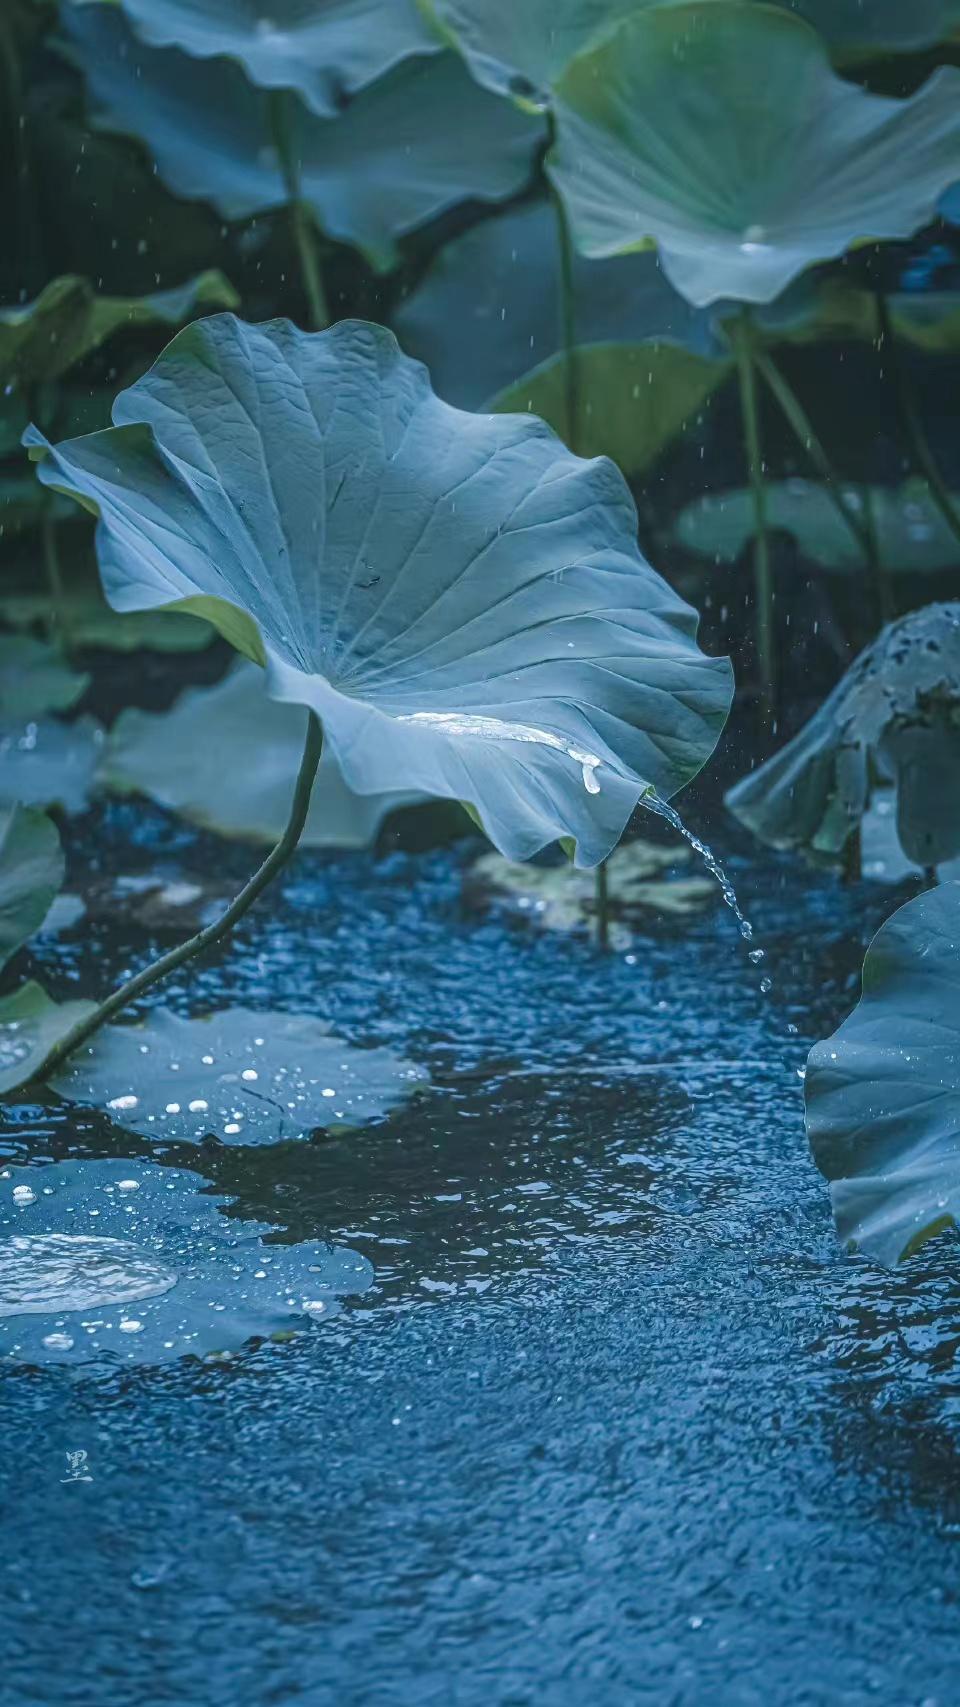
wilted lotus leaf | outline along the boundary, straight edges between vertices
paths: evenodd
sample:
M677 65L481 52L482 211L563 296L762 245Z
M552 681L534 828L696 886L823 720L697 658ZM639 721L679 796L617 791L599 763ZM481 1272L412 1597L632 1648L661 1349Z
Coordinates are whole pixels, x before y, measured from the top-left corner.
M839 1236L888 1266L903 1260L935 1234L956 1225L960 1208L960 1158L956 1141L960 1118L960 884L951 881L916 897L888 919L872 942L864 962L862 999L834 1036L811 1050L806 1077L807 1131L817 1165L829 1179Z
M636 547L636 513L616 467L573 457L543 424L530 417L464 415L435 399L425 370L401 354L390 332L361 322L345 322L312 337L281 321L254 328L220 315L180 333L147 376L115 402L115 429L58 445L41 464L41 478L100 510L98 545L106 595L119 610L185 605L212 620L249 655L267 663L268 691L277 699L313 706L348 787L367 796L403 789L468 802L501 852L518 859L563 836L576 839L579 863L593 864L608 853L646 790L672 794L701 766L715 743L731 696L729 665L698 652L694 615L647 565Z
M636 929L649 922L651 914L686 916L713 902L719 893L716 884L709 878L664 879L664 872L691 857L690 849L676 849L634 840L617 848L607 863L607 889L610 914L609 941L615 950L630 946ZM590 931L594 926L596 907L594 878L565 864L548 866L511 863L494 852L483 855L470 867L466 877L467 889L482 900L503 898L518 912L544 928L561 932Z
M559 259L555 213L545 201L535 201L482 221L438 252L420 284L395 313L392 321L405 348L428 365L434 386L445 400L459 407L478 409L561 349ZM682 344L702 355L717 353L718 343L705 312L693 310L665 279L656 253L646 252L594 263L576 254L573 264L577 343L659 341Z
M956 537L931 498L925 482L911 481L898 488L842 488L847 507L857 513L869 512L876 539L879 565L889 572L938 572L956 565L960 556ZM864 553L825 486L801 478L767 485L767 526L793 535L803 556L838 572L864 569ZM686 547L722 562L736 562L755 533L755 517L752 492L740 489L699 497L682 512L675 525L676 539Z
M673 343L652 341L641 344L608 343L580 346L575 353L577 407L575 428L568 423L567 357L557 355L500 394L491 404L496 410L514 412L527 411L543 417L562 437L575 442L580 455L611 457L627 475L635 476L647 469L682 430L700 414L713 392L730 371L729 359L702 356Z
M90 677L72 669L57 650L44 642L25 635L0 634L0 719L7 720L13 717L31 719L50 711L66 710L74 705L88 686Z
M567 205L577 246L588 256L607 257L657 241L667 275L691 302L702 306L724 297L767 303L812 263L837 256L858 240L908 236L934 217L939 195L955 179L960 148L960 70L942 67L908 100L873 96L836 75L820 37L798 18L751 0L706 0L641 11L568 68L556 89L557 142L548 159L548 171Z
M960 617L960 604L932 604L887 626L858 659L812 719L784 749L730 790L725 799L735 815L766 843L836 859L867 807L876 782L892 782L897 791L897 832L904 854L924 868L960 855Z
M373 1269L358 1253L313 1241L290 1245L264 1241L283 1229L222 1213L232 1200L211 1193L208 1181L192 1171L162 1167L139 1160L73 1160L52 1165L5 1169L0 1176L0 1355L8 1362L48 1363L161 1364L183 1356L209 1357L234 1351L253 1338L283 1337L337 1314L341 1296L361 1294L370 1284Z
M94 776L104 737L102 728L93 718L85 716L68 723L50 717L37 721L7 716L0 719L0 810L8 809L18 800L30 806L58 807L69 814L85 810L94 783Z
M34 301L19 307L0 309L0 383L25 385L56 379L119 331L154 325L177 326L206 308L233 308L239 305L238 295L220 272L208 271L178 288L156 292L143 298L98 296L89 281L72 275L52 280Z
M176 47L201 60L224 55L238 60L253 83L268 89L294 89L317 115L335 116L344 97L352 94L410 55L435 51L439 44L412 0L321 0L215 0L120 0L139 37L154 47Z
M199 1142L210 1135L228 1144L253 1145L299 1139L325 1128L355 1128L387 1113L426 1080L422 1071L383 1048L358 1049L333 1036L324 1022L304 1016L230 1008L201 1019L185 1020L164 1009L152 1010L143 1024L105 1027L49 1080L51 1087L70 1100L99 1106L126 1128L165 1142Z
M306 731L307 713L303 707L269 699L263 671L250 662L240 660L216 687L187 690L170 711L158 715L134 709L123 712L110 733L98 780L119 792L142 792L195 824L226 836L267 843L277 842L287 822ZM360 848L371 845L386 814L419 798L409 792L359 796L348 790L329 747L321 760L301 841L302 846Z
M468 197L496 201L521 190L530 176L541 130L537 123L479 88L452 52L407 60L356 97L335 120L317 118L292 94L284 104L291 151L299 163L302 196L327 234L362 249L375 266L391 266L396 258L396 239ZM249 83L239 66L226 60L197 60L174 49L152 49L137 40L116 6L83 7L65 18L70 55L86 76L99 126L140 137L151 150L163 181L178 195L210 200L226 219L240 219L284 205L290 197L273 134L269 94Z
M0 969L42 924L63 882L65 866L59 835L53 823L43 813L16 804L0 826Z
M30 981L10 995L0 998L0 1097L33 1081L53 1047L79 1022L93 1012L96 1004L90 1001L76 1001L58 1004L49 997L38 983Z

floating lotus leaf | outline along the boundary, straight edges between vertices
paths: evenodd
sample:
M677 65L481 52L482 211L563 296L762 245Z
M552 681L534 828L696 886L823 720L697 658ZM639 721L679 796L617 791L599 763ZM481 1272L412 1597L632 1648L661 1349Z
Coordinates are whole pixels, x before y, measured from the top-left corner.
M31 719L51 710L65 710L73 706L88 686L90 677L72 669L56 649L30 636L0 634L0 718L7 720L13 717Z
M58 833L53 823L43 813L16 804L0 827L0 969L42 924L63 883L65 864Z
M96 1004L89 1001L74 1001L61 1004L54 1002L37 982L28 982L11 995L0 998L0 1098L34 1080L53 1047L78 1023L93 1011Z
M316 1241L284 1245L264 1240L282 1229L222 1213L233 1200L211 1193L209 1182L199 1174L136 1160L110 1159L6 1169L0 1175L0 1354L6 1362L48 1363L161 1364L184 1356L207 1357L233 1352L253 1338L286 1337L338 1313L340 1296L361 1294L371 1283L372 1267L360 1254Z
M917 896L886 921L872 942L864 962L862 999L834 1036L811 1050L806 1077L807 1131L817 1164L828 1179L840 1238L889 1266L903 1260L939 1231L956 1226L960 1205L960 1155L956 1141L960 1115L960 883L950 882Z
M698 652L695 616L649 567L636 549L636 510L613 464L578 460L535 418L462 414L434 398L425 369L403 356L389 332L360 322L345 322L312 337L281 321L255 328L219 315L181 333L146 377L116 400L115 429L55 446L40 466L41 478L99 509L98 549L107 597L119 609L159 608L176 602L207 616L268 667L268 690L275 698L313 706L349 788L364 795L403 789L470 802L501 852L518 859L563 836L576 839L579 863L593 864L608 853L646 790L672 794L701 766L715 743L731 697L729 665Z
M467 198L497 201L518 192L530 178L541 129L535 121L478 88L454 54L447 52L405 62L355 98L336 120L316 118L293 94L285 102L291 152L299 160L302 196L328 235L361 248L376 266L390 267L396 258L396 239ZM273 138L269 95L249 83L240 67L226 60L199 61L172 49L151 49L136 40L117 7L87 6L65 18L70 54L85 74L99 126L139 137L150 148L163 181L178 195L210 200L227 220L240 219L285 205L289 193Z
M730 372L729 360L703 356L671 343L652 342L641 344L600 344L581 346L575 353L578 404L575 442L581 455L611 457L627 475L635 476L646 470L690 421L696 419L719 384ZM542 417L567 441L574 437L568 423L567 358L559 354L501 393L490 406L503 412L532 412Z
M937 572L955 566L960 558L956 537L931 498L925 482L908 482L900 488L843 488L847 506L858 512L868 505L874 529L880 566L890 572ZM837 571L863 571L864 554L825 487L801 478L767 485L767 526L792 534L803 556ZM755 521L752 492L740 489L698 498L681 513L675 525L675 536L682 545L720 562L736 562L754 535Z
M334 117L343 100L409 56L436 51L439 45L413 0L306 0L269 0L269 10L261 0L121 0L123 8L141 39L156 48L175 47L201 60L224 55L236 59L254 84L267 89L294 89L316 114Z
M216 687L187 690L168 713L154 714L134 709L123 712L109 735L99 781L120 792L142 792L195 824L226 836L267 843L277 842L287 822L306 731L307 713L302 706L277 702L267 696L263 671L250 662L240 661ZM421 798L408 792L360 796L348 790L329 747L320 761L301 846L361 848L371 845L386 814Z
M8 809L18 800L31 806L58 807L68 814L82 812L87 805L103 743L103 730L92 717L84 717L68 723L50 717L37 721L0 719L0 810Z
M230 1008L201 1019L183 1019L163 1009L152 1010L143 1024L105 1027L49 1080L52 1088L67 1099L101 1107L126 1128L165 1142L199 1142L212 1135L227 1144L254 1145L303 1138L322 1128L354 1128L386 1114L425 1080L423 1072L385 1049L358 1049L331 1035L325 1023L305 1016Z
M891 781L897 789L897 832L904 854L924 868L960 855L960 604L932 604L887 626L858 659L812 719L784 749L736 785L725 797L729 808L762 840L778 848L796 848L835 859L867 808L875 782Z
M556 353L561 348L558 246L555 213L546 202L537 200L483 221L439 251L420 284L392 316L403 347L428 365L435 388L446 401L463 408L479 408ZM648 252L597 263L575 255L573 269L577 343L655 339L684 345L705 356L718 351L708 315L692 309L665 279L656 254Z
M21 386L56 379L119 331L157 324L175 327L207 307L234 308L240 305L238 295L220 272L208 271L182 286L140 298L99 297L88 280L70 275L51 281L34 301L19 307L0 309L0 384L17 383Z
M576 243L587 256L611 256L657 241L666 275L691 302L702 306L723 297L768 303L809 265L841 254L858 240L909 236L934 216L939 195L956 176L960 150L960 70L942 67L910 99L896 100L868 93L834 73L823 41L800 19L750 0L707 0L641 12L567 69L555 93L557 140L547 167L566 203Z

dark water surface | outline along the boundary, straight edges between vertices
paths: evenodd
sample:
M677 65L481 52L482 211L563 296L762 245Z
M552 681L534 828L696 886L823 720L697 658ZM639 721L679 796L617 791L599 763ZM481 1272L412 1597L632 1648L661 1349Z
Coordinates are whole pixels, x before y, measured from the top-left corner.
M864 941L891 898L846 891L788 864L733 862L732 871L775 983L765 996L727 909L638 938L632 962L463 910L460 849L420 858L302 859L220 959L167 997L184 1011L230 1000L324 1014L351 1040L393 1044L430 1069L434 1089L390 1122L359 1134L250 1152L213 1146L165 1151L237 1195L240 1211L361 1251L375 1265L376 1286L330 1323L214 1364L86 1375L11 1367L4 1371L0 1420L3 1701L111 1707L494 1703L563 1707L589 1703L956 1703L960 1686L960 1485L957 1460L960 1287L955 1246L943 1241L892 1278L836 1248L825 1188L806 1153L799 1072L808 1045L850 1006ZM77 863L117 872L139 861L241 873L248 858L174 828L158 814L123 808L95 821ZM3 1153L10 1158L151 1153L93 1112L21 1108L5 1117ZM145 937L108 920L85 948L45 947L41 970L57 992L97 988L147 954ZM92 1481L63 1484L66 1452L86 1450Z

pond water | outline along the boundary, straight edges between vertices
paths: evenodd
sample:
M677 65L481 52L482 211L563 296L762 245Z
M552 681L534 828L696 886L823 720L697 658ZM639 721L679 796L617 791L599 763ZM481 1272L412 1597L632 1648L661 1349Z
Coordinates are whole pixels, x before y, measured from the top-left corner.
M477 846L349 860L303 855L221 958L164 997L183 1012L227 1000L327 1015L350 1040L395 1046L429 1069L433 1087L389 1121L356 1134L253 1150L184 1146L159 1158L196 1169L237 1197L237 1211L361 1254L374 1266L373 1286L329 1321L213 1365L190 1360L123 1371L5 1368L0 1423L4 1524L0 1625L7 1701L231 1707L244 1703L483 1704L870 1702L945 1706L956 1699L960 1534L955 1356L960 1330L955 1248L940 1242L892 1278L837 1248L825 1188L805 1149L799 1071L808 1045L850 1007L865 939L891 903L884 891L851 891L776 859L758 865L708 823L774 976L767 995L727 908L640 935L628 958L465 910L460 875ZM247 858L142 808L116 808L89 821L76 859L110 873L140 862L241 873ZM158 1155L90 1110L20 1106L4 1111L2 1152L8 1159ZM77 946L45 944L40 966L57 993L100 985L151 948L108 922ZM72 1478L67 1453L83 1452L85 1480Z

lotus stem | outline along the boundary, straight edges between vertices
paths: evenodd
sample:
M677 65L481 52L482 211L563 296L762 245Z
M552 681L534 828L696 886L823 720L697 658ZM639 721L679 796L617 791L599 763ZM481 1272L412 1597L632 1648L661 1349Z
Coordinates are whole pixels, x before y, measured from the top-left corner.
M733 322L731 335L738 368L741 409L750 484L753 497L755 524L754 554L755 640L760 679L761 711L765 722L771 722L776 712L777 678L773 616L773 586L767 522L767 498L760 429L760 415L754 330L748 307Z
M925 480L932 500L955 537L960 541L960 518L938 467L923 424L912 379L901 356L893 328L886 297L880 289L875 294L880 347L886 352L892 370L901 426L919 472Z
M595 896L596 942L598 948L605 952L609 947L609 886L607 861L603 860L595 869Z
M71 640L70 627L60 562L57 532L57 522L53 512L55 500L51 492L44 489L40 527L43 563L52 609L52 628L59 639L63 650L69 652Z
M297 251L303 288L308 307L311 331L321 331L330 324L330 315L324 287L318 250L316 225L312 211L302 196L300 169L291 138L289 120L291 98L286 91L271 91L269 98L271 128L287 192L290 223Z
M316 715L310 711L304 747L287 826L277 844L220 918L122 984L88 1016L79 1022L50 1051L34 1077L45 1078L106 1024L160 980L225 937L289 860L297 846L307 817L312 789L322 751L322 728Z

